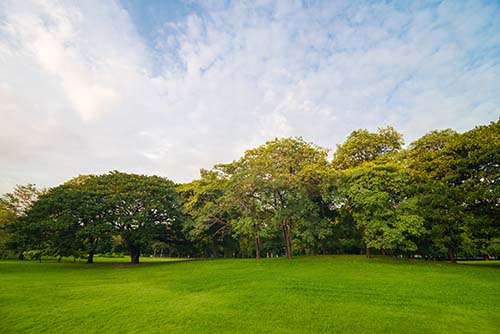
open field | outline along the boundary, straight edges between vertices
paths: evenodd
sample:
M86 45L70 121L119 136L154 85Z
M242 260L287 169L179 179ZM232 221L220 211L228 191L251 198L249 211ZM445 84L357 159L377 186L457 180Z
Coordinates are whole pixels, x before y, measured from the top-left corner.
M94 332L111 333L141 332L146 333L500 333L500 263L491 261L490 266L440 263L379 258L368 260L360 256L320 256L295 258L292 262L283 258L255 260L249 259L182 261L156 261L137 266L126 266L121 259L108 259L100 264L0 261L0 299L1 333L90 333Z

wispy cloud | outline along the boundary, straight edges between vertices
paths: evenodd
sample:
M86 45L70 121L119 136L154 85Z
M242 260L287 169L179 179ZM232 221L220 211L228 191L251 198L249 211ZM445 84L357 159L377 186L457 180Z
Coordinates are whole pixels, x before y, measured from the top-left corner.
M332 148L352 130L360 127L372 129L389 124L399 128L410 141L432 129L451 127L461 130L496 119L500 113L500 6L493 2L445 2L428 5L414 4L404 8L399 3L283 2L238 2L221 5L198 4L196 11L161 24L148 36L137 33L140 22L117 2L11 2L0 3L0 160L2 167L0 191L8 191L16 183L36 182L42 185L53 185L80 173L103 172L113 169L163 175L180 182L197 177L198 169L237 158L244 150L277 136L300 135L311 141Z

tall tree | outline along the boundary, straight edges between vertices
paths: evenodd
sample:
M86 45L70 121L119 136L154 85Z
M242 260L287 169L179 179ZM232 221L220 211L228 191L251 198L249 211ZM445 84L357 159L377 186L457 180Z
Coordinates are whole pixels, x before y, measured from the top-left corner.
M224 247L228 239L232 239L231 210L223 202L223 198L226 186L228 180L220 173L215 170L200 170L201 175L200 179L181 185L177 188L183 199L183 210L191 219L191 223L187 228L187 232L198 244L203 243L209 244L212 258L219 256L219 247L222 247L223 252L234 251L232 248L226 249ZM234 242L228 242L228 246L234 244Z
M330 165L324 160L320 160L319 163L310 164L300 172L300 179L304 186L308 200L312 202L314 206L314 210L310 210L305 218L305 223L298 226L297 233L298 237L303 248L311 254L316 255L320 248L323 255L328 254L328 241L332 236L334 232L334 223L338 214L337 210L330 206L328 199L324 195L324 190L330 186L332 179L332 170Z
M234 213L230 221L235 234L240 240L240 246L247 245L247 247L241 247L244 252L251 253L252 248L255 252L256 259L261 259L262 243L262 237L268 233L269 227L269 222L271 218L268 211L262 205L261 189L262 183L258 176L254 174L252 169L244 168L240 162L234 162L230 164L221 164L214 167L225 175L229 176L224 197L222 198L224 206L232 209ZM251 240L253 240L253 247L251 246Z
M393 164L377 164L371 163L339 173L337 184L336 206L347 208L351 213L356 225L361 232L366 246L366 253L368 257L371 255L370 250L375 249L382 252L407 251L413 251L417 249L414 239L424 234L423 219L418 213L417 199L412 193L412 176L400 166Z
M255 222L263 218L281 229L287 257L292 258L292 241L295 228L305 220L314 211L318 209L308 195L303 175L308 166L326 164L327 151L317 146L306 142L300 138L285 138L272 140L255 149L246 151L243 157L235 163L230 171L234 189L240 189L240 192L234 192L237 198L242 199L241 206L245 208L246 217Z
M500 121L484 126L480 126L461 134L456 134L452 130L434 131L424 136L410 145L408 165L426 178L426 183L421 195L422 201L422 210L431 226L434 245L446 252L449 260L455 262L458 254L469 255L480 252L486 256L496 253L499 234L498 216L500 215L500 174L499 170L500 162Z
M465 219L461 222L471 234L471 240L466 243L467 249L472 243L474 248L485 256L492 255L496 247L497 241L500 236L500 225L498 219L500 213L500 120L483 126L479 126L458 136L447 145L442 151L436 169L442 175L441 179L450 187L453 187L460 196L460 202L455 203L465 212Z
M409 148L406 153L406 165L419 175L419 197L421 213L425 219L425 223L428 230L431 244L423 247L429 255L440 257L444 253L450 261L455 262L458 248L468 237L467 229L464 228L463 220L465 216L464 209L461 205L462 195L456 186L445 179L453 173L451 158L444 153L444 149L460 135L451 129L432 131L410 144Z

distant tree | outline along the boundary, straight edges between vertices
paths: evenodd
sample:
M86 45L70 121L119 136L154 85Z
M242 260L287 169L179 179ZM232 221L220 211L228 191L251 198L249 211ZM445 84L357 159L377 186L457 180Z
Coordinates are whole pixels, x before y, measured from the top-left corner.
M156 241L151 245L153 249L153 256L156 257L163 257L164 255L164 251L168 250L168 244L164 242L158 241Z
M44 190L37 189L34 184L29 184L25 185L16 185L14 189L11 193L4 194L2 200L7 209L16 216L21 216L25 215L36 201L41 194L43 194Z

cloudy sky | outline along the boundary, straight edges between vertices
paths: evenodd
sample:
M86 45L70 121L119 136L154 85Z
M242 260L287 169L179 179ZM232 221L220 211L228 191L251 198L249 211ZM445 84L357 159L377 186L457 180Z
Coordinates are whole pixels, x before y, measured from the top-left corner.
M432 129L452 128L461 131L496 120L500 115L500 3L496 1L403 2L383 3L348 1L254 1L233 3L225 1L68 1L0 1L0 193L10 191L15 184L35 183L40 186L53 186L79 174L104 172L114 170L166 176L180 183L198 177L198 169L237 159L244 151L276 137L303 136L306 140L330 148L343 141L353 129L393 125L404 134L407 144Z

